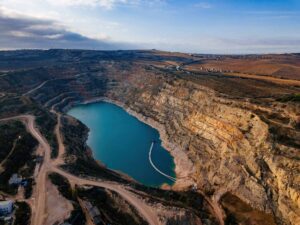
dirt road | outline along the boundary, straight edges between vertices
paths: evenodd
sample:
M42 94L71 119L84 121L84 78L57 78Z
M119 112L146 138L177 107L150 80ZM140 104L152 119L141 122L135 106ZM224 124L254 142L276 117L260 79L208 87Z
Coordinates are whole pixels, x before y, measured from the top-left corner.
M62 157L65 149L60 131L60 122L61 116L59 113L53 112L57 114L58 122L55 131L59 144L59 151L58 158L51 161L50 155L51 153L51 148L47 141L35 126L35 117L31 115L23 115L2 119L0 121L17 120L23 121L27 129L39 143L39 148L43 149L44 160L36 179L36 183L32 198L30 201L32 209L32 216L31 225L44 225L45 220L47 215L46 210L46 182L48 173L55 172L67 178L71 184L96 186L108 189L116 192L132 205L150 225L159 225L158 216L155 211L142 200L135 195L123 185L106 181L101 181L91 180L75 176L59 168L58 166L61 162L63 163ZM223 215L217 203L206 198L207 202L210 204L221 224L223 224Z
M54 165L60 165L64 163L63 156L65 152L65 147L64 145L62 136L60 131L61 123L61 114L56 112L53 110L50 111L54 113L55 113L57 117L57 124L55 128L55 133L57 138L58 144L58 155L56 159L51 163Z
M77 177L60 169L56 165L63 163L62 157L65 151L65 148L63 143L62 136L60 131L61 121L61 115L52 109L51 112L56 113L58 122L55 131L57 138L59 146L59 151L57 159L54 160L52 164L52 171L56 172L67 178L71 182L80 185L89 185L106 188L116 192L119 194L138 210L143 217L147 220L149 224L154 225L158 225L159 223L157 217L157 215L153 212L151 208L146 205L142 200L138 199L135 195L128 191L121 185L98 181L93 181Z
M39 148L43 148L44 157L44 161L41 166L38 175L36 179L36 183L32 198L32 216L31 225L43 225L44 217L45 213L46 191L46 180L47 172L51 166L50 165L50 147L48 143L41 134L35 126L35 117L31 115L21 115L18 116L2 119L0 121L17 120L21 120L25 124L27 129L32 135L39 143Z
M106 188L116 192L119 194L131 204L132 204L146 220L150 225L159 225L158 218L154 211L141 200L134 195L134 194L127 190L122 185L99 181L94 181L77 177L66 172L58 168L54 162L57 161L51 161L50 157L50 153L51 149L48 143L38 130L35 125L35 117L30 115L22 115L19 116L2 119L0 121L19 120L23 121L26 125L27 129L36 139L39 143L39 148L43 149L44 156L44 160L42 164L38 175L36 179L36 184L32 198L32 216L31 225L43 225L46 217L46 192L46 181L47 175L50 171L59 173L67 178L71 183L75 183L81 185L91 185ZM60 136L59 128L60 124L58 124L57 133Z
M84 74L86 73L79 73L81 74L77 74L72 77L58 78L50 79L42 82L42 83L35 87L24 93L23 92L23 96L29 95L37 90L41 88L49 82L59 80L63 80L74 79L79 77Z
M52 171L58 173L63 176L66 177L69 181L74 183L78 185L89 185L93 186L102 187L116 192L126 200L139 211L139 212L146 220L150 225L157 225L159 224L156 213L144 202L138 198L132 193L124 188L124 186L117 184L112 183L105 181L94 181L86 179L81 178L68 173L56 167L52 167Z

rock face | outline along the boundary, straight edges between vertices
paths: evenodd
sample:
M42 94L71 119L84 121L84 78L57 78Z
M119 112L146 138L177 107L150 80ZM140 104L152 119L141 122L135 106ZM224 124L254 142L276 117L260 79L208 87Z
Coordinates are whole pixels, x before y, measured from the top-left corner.
M177 167L176 171L179 179L175 187L183 188L196 183L198 188L212 194L214 200L219 200L223 194L230 192L255 208L275 215L277 224L300 224L299 153L298 145L299 137L299 130L292 125L297 123L297 111L291 106L278 103L271 103L260 105L244 100L232 99L204 86L183 79L171 80L162 79L157 82L157 76L149 77L144 84L138 76L131 76L130 83L120 82L117 89L111 89L106 95L111 99L123 102L127 108L144 116L144 120L158 128L161 132L164 144L174 155ZM274 128L283 127L293 134L293 138L287 145L284 136L282 142L276 132L271 132ZM281 114L281 118L274 118L276 114ZM288 124L284 124L285 118L289 120Z
M59 105L52 104L56 107L65 110L73 104L87 100L95 99L104 97L121 105L131 113L159 130L165 147L170 150L175 159L178 180L174 186L174 190L183 190L195 186L210 196L217 203L225 193L231 193L255 208L275 216L277 224L299 224L300 220L299 153L300 140L299 127L299 116L300 106L294 103L283 103L270 98L263 99L259 101L248 97L241 97L219 92L218 88L212 88L205 83L195 82L189 79L170 76L156 70L147 72L143 66L137 65L121 70L118 64L107 63L105 74L98 74L90 75L65 84L65 93L60 93ZM43 100L43 102L49 102L49 96ZM100 84L104 89L99 90L99 85L94 84ZM66 94L72 90L72 95Z
M97 98L106 98L121 105L129 111L159 130L165 146L175 158L178 181L174 187L175 190L183 190L192 187L200 189L215 202L222 201L222 196L228 193L237 197L255 208L270 214L275 217L277 224L300 224L300 114L300 103L288 99L299 99L298 94L286 99L284 95L299 93L299 87L292 87L250 79L243 79L236 77L225 77L220 74L198 74L193 72L177 70L163 64L164 57L145 53L135 53L129 52L122 57L123 52L109 53L101 53L96 59L96 54L83 60L84 56L76 52L76 60L81 63L71 63L75 60L70 55L75 54L69 51L70 57L66 65L58 66L51 70L45 69L42 76L34 76L34 71L26 76L29 81L23 82L24 76L16 72L7 77L2 79L2 89L11 92L16 89L21 93L28 91L45 81L45 85L27 95L46 108L64 111L74 104ZM168 61L183 61L177 57L168 57ZM86 51L86 55L92 54Z

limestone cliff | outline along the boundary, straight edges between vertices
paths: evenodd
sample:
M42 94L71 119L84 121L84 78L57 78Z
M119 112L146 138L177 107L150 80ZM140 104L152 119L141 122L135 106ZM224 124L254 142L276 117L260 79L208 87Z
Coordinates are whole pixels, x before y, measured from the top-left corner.
M160 129L164 143L174 156L176 163L176 171L179 179L174 188L183 189L194 184L200 189L211 195L217 202L225 193L230 192L255 208L275 215L277 224L300 224L299 152L298 143L300 135L296 125L299 119L299 106L279 103L256 104L244 99L235 99L199 84L182 79L168 80L149 75L145 83L145 78L137 76L128 76L125 82L119 82L118 88L111 89L107 94L109 98L124 103L126 108L143 116L143 119ZM271 130L280 126L292 133L283 140L279 140L278 133ZM276 114L281 114L281 118L274 118ZM291 138L290 143L285 143L287 138ZM288 123L284 123L284 119L288 119Z
M31 96L38 102L48 108L64 111L70 106L87 100L105 97L122 105L132 113L137 115L141 119L159 129L165 146L172 153L175 158L178 181L174 187L175 191L193 187L204 193L215 202L222 201L222 196L227 193L233 194L256 209L266 212L274 216L277 224L300 224L300 168L299 164L300 154L300 108L299 103L281 101L278 96L289 94L299 90L292 87L277 85L255 80L224 77L219 74L208 74L192 75L188 73L161 69L154 66L149 66L149 62L127 63L108 60L80 68L80 73L75 76L68 74L48 82Z

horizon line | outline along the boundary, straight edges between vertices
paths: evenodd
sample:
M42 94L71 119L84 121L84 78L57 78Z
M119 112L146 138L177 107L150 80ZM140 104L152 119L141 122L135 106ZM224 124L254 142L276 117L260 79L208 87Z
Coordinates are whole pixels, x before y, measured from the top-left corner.
M234 55L238 56L239 55L285 55L296 54L300 54L300 52L275 52L255 53L205 53L193 52L177 51L173 51L157 49L141 49L113 49L109 50L105 49L99 49L79 48L18 48L14 49L8 48L10 49L0 49L0 52L17 51L40 51L59 50L63 50L84 51L99 51L106 52L127 51L152 51L173 53L178 53L190 55L221 55L226 56L226 55L230 56Z

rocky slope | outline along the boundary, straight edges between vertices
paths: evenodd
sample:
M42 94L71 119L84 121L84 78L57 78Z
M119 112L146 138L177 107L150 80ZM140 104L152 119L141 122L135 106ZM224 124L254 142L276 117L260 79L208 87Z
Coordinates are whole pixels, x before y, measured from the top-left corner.
M179 179L174 188L182 189L195 183L199 189L211 195L217 201L227 192L235 195L255 208L275 216L277 224L299 224L299 218L299 145L300 135L298 127L299 123L299 105L270 100L266 102L262 101L258 104L250 99L236 99L191 81L184 79L161 78L159 74L147 73L148 77L133 75L126 77L126 83L122 79L117 88L110 89L106 94L108 98L123 103L125 108L138 114L142 119L160 129L164 143L174 156L176 163L176 171Z
M217 201L227 192L237 196L242 200L255 208L275 216L278 224L300 224L299 149L300 134L298 130L300 106L272 102L265 105L259 105L243 99L232 99L204 86L188 81L179 79L174 81L162 81L149 87L149 80L139 84L139 77L134 77L129 87L122 82L118 88L111 90L108 95L109 98L124 102L125 107L143 116L156 127L160 128L164 142L175 158L176 164L176 171L179 179L174 188L185 188L195 183L199 189L211 195ZM135 91L139 85L145 86ZM276 115L282 115L277 119Z
M107 55L92 53L77 54L68 52L67 64L44 69L44 76L35 77L33 72L27 75L35 78L18 89L21 94L46 81L45 85L28 94L30 98L49 109L53 108L63 112L73 105L87 101L104 98L121 105L130 112L159 130L164 144L175 158L178 181L173 188L177 191L191 189L204 193L217 206L223 205L226 213L230 212L234 215L237 210L225 196L230 196L251 206L253 210L261 210L269 223L284 224L300 224L300 163L300 106L298 100L299 87L282 85L259 80L224 76L220 73L194 73L179 70L172 65L184 63L194 59L186 55L174 56L165 53L163 57L156 52L152 55L148 52L130 53L130 52ZM14 83L20 84L24 78L19 74L12 73L13 82L6 77L3 83L9 92L14 89ZM254 224L256 219L247 216L245 224ZM69 65L76 57L76 63Z
M139 71L124 70L122 76L118 74L118 68L114 68L107 77L115 80L106 82L107 91L103 94L106 98L119 104L141 119L159 129L166 148L170 150L175 158L178 180L173 189L181 190L194 186L208 194L216 201L220 200L224 194L229 192L255 208L275 216L277 224L299 224L299 139L299 105L292 103L283 103L268 99L257 103L254 98L236 98L220 92L204 85L193 82L187 79L165 76L160 72L146 72L138 66L133 69ZM95 95L83 99L92 99L102 95ZM147 78L138 73L146 73Z

